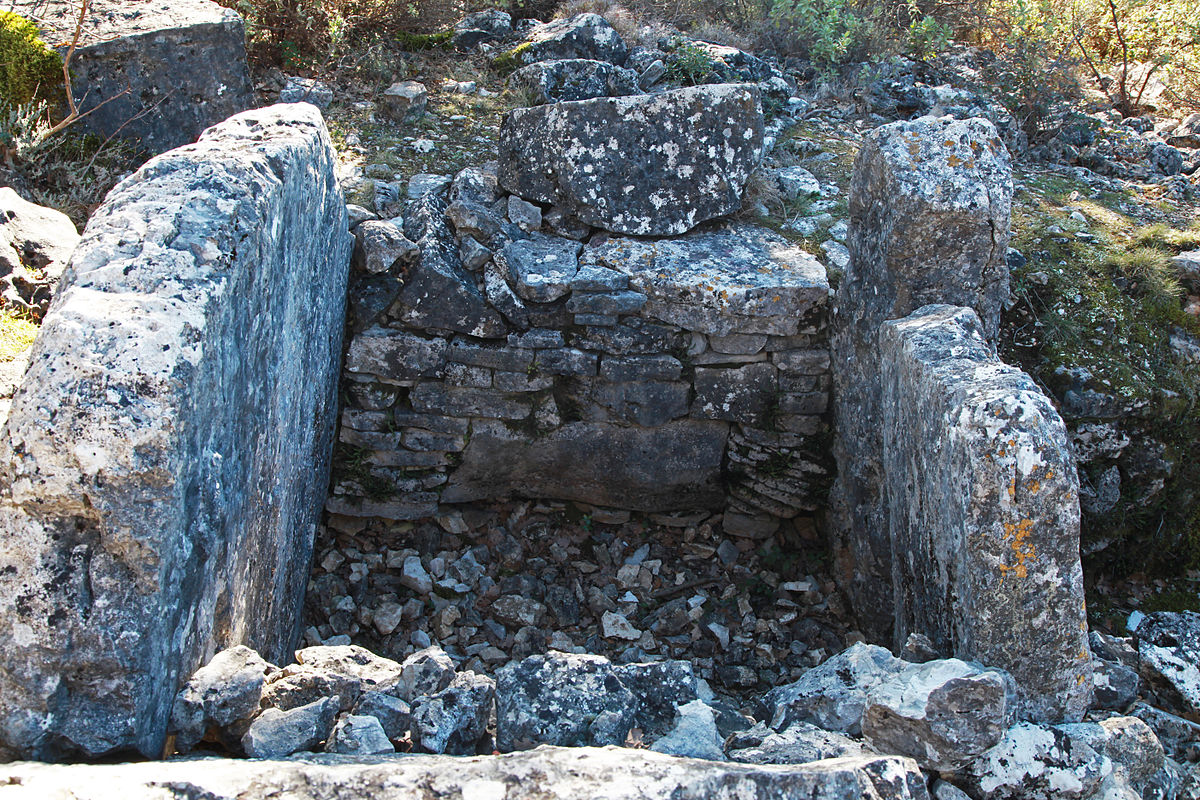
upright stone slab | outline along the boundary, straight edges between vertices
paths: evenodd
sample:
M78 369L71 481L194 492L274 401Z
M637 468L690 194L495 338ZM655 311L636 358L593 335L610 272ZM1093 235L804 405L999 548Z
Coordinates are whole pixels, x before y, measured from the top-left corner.
M206 132L198 143L157 157L116 187L91 219L49 311L0 443L0 642L0 755L53 759L130 752L159 756L174 694L196 667L227 646L245 643L273 661L288 661L296 638L315 529L326 489L336 407L347 276L352 244L342 195L334 174L334 151L318 110L305 103L245 112Z
M890 544L882 488L891 478L881 470L877 336L880 325L930 303L947 303L974 308L982 319L985 338L994 340L1009 279L1005 262L1009 231L1012 185L1010 158L993 125L983 120L921 119L882 126L866 137L857 159L850 188L849 248L852 260L840 285L831 322L834 383L835 451L839 474L829 500L839 576L865 631L877 639L886 639L892 622Z
M902 320L885 323L880 332L882 463L890 528L897 642L904 642L911 633L925 634L944 653L1010 671L1017 684L1019 718L1044 722L1080 719L1092 699L1092 674L1079 547L1078 481L1069 436L1054 406L1028 375L999 361L986 340L978 317L970 308L936 305L924 307Z
M583 222L614 232L638 235L672 235L684 233L702 222L737 211L747 181L762 156L763 117L757 88L746 84L721 84L686 88L650 95L591 99L516 109L505 119L500 136L500 183L510 192L532 201L563 206Z
M205 128L255 105L246 61L244 24L238 13L210 0L92 0L71 62L72 86L81 112L88 112L78 125L105 138L114 135L133 140L154 154L193 142ZM46 42L64 52L72 40L79 15L79 0L15 0L13 10L36 21Z

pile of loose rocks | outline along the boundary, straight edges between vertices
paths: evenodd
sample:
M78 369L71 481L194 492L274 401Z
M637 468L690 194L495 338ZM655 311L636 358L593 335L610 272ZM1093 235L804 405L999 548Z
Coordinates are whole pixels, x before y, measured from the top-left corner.
M687 660L617 664L601 656L550 651L513 659L488 676L462 668L442 649L430 646L397 663L354 645L310 647L296 652L297 663L279 669L242 645L222 652L195 674L177 697L172 720L177 750L215 749L256 758L277 758L308 750L367 756L409 751L466 755L513 752L540 746L627 746L692 758L759 764L802 764L823 759L896 755L913 759L923 769L937 799L1193 798L1200 793L1200 678L1200 613L1158 613L1145 618L1132 640L1092 634L1099 691L1086 720L1057 724L1014 719L1013 681L1006 672L954 659L931 658L919 638L909 642L902 659L877 646L859 643L769 692L741 711L716 697Z
M796 677L859 638L848 626L845 605L826 572L827 560L817 531L809 525L790 524L767 543L723 534L719 514L638 514L571 504L518 502L467 506L418 523L333 517L319 538L307 601L306 644L360 644L398 660L435 643L467 668L480 673L547 649L600 654L619 662L689 657L698 675L731 695L764 690Z

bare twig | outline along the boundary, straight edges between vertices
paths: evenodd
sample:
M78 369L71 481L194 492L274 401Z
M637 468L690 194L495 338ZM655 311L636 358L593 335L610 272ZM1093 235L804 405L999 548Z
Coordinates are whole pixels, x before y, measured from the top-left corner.
M1129 97L1127 87L1127 78L1129 67L1128 47L1117 11L1115 0L1107 0L1114 25L1114 30L1122 49L1122 64L1118 83L1119 101L1122 107L1122 111L1129 110Z

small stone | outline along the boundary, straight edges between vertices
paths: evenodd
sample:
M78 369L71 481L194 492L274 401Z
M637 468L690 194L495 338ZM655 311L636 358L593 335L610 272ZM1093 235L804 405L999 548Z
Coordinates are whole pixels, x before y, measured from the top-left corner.
M798 166L793 166L781 169L776 174L778 183L786 198L793 200L806 197L820 196L821 186L817 178L808 170Z
M451 179L447 176L443 175L423 173L413 174L407 185L406 195L409 200L417 200L433 195L441 195L451 183Z
M326 84L317 80L294 76L288 76L284 87L279 93L279 103L291 103L304 102L311 103L324 111L332 102L334 95L333 90Z
M770 714L770 726L781 731L796 722L809 722L825 729L855 735L860 734L863 714L870 690L901 672L906 665L883 647L859 643L807 672L797 681L771 690L762 701Z
M336 697L326 697L303 706L284 711L277 708L267 708L258 715L242 738L241 743L246 754L253 758L282 758L300 751L313 750L328 738L340 705Z
M180 751L187 752L203 739L210 726L228 727L239 721L252 718L258 710L267 675L277 670L251 649L241 644L215 654L207 664L196 671L177 695L172 711L170 725Z
M509 220L525 231L536 231L542 227L542 213L539 207L514 195L510 195L507 202L507 212Z
M449 657L441 648L427 645L401 662L399 675L390 685L382 688L411 704L418 697L435 694L450 685L456 673L453 661Z
M378 719L372 716L345 715L340 718L334 726L325 747L325 752L358 755L375 755L396 752L394 747L385 733L382 725Z
M611 611L607 611L602 615L601 622L604 637L634 641L638 640L642 634L629 621L626 617Z
M497 619L507 625L514 627L539 626L545 617L547 609L543 604L531 598L519 595L512 594L499 597L490 607L490 613Z
M413 705L412 718L413 746L424 752L460 755L475 755L477 742L485 735L495 699L495 682L488 677L468 671L456 675L451 683L439 692L416 700Z
M363 694L353 708L353 714L373 717L379 721L386 736L391 740L402 739L408 731L411 723L411 708L407 702L383 691L370 691Z
M381 636L387 636L396 630L403 618L403 606L393 601L387 601L379 605L375 610L372 620L373 625Z
M392 84L382 95L380 108L384 116L395 122L404 122L420 116L425 112L428 95L426 88L423 84L415 81L403 81Z
M428 595L434 587L432 579L421 563L421 559L417 556L408 556L404 561L399 578L400 583L420 595Z
M722 738L719 734L713 710L701 700L697 699L678 707L675 727L665 736L654 742L650 749L654 751L678 756L716 761L726 760Z

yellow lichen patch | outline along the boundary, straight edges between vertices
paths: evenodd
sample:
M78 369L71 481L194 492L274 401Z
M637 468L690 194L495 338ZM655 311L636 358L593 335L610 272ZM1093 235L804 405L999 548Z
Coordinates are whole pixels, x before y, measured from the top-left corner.
M948 158L948 166L952 168L958 167L963 163L961 159L955 154L951 154Z
M1036 548L1030 540L1033 526L1033 521L1029 519L1024 519L1017 523L1004 522L1004 539L1008 541L1013 553L1014 565L1000 565L1000 570L1006 575L1011 571L1017 578L1027 578L1026 562L1036 557Z

